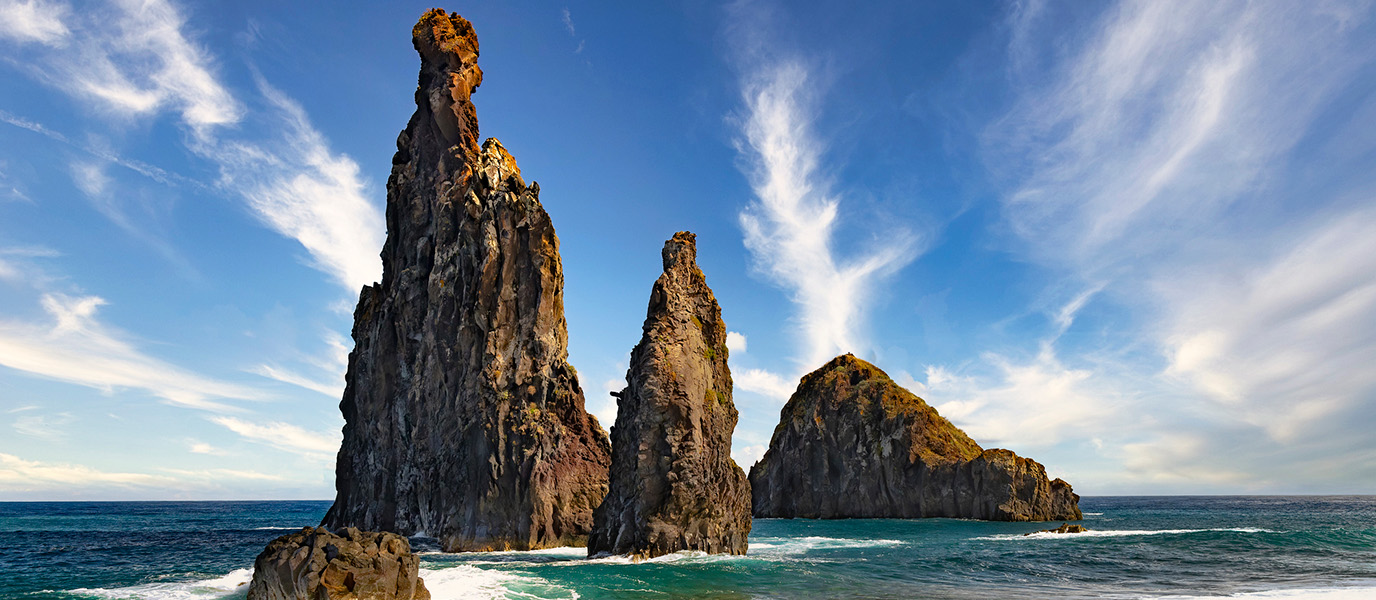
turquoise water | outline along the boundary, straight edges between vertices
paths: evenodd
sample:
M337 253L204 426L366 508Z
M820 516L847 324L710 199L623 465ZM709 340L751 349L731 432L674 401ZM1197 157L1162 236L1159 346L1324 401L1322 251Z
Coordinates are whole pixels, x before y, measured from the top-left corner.
M423 575L436 600L451 598L1135 598L1225 596L1271 598L1376 599L1376 497L1096 497L1081 501L1091 533L1076 535L1021 535L1050 525L946 520L756 520L747 557L678 554L636 564L617 557L587 560L582 549L564 548L530 552L443 554L425 539L412 540L423 553ZM25 599L128 598L159 600L242 597L254 555L273 537L319 521L328 502L208 503L0 503L0 597Z

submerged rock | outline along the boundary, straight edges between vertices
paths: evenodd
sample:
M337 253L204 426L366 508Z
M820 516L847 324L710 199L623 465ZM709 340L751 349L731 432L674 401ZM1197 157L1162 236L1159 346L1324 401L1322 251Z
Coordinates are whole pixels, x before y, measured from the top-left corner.
M413 42L421 58L417 110L399 137L387 189L387 239L383 252L383 281L363 289L355 313L354 340L341 407L346 423L336 469L337 498L323 522L330 527L350 526L437 537L446 551L536 548L584 544L592 523L592 511L605 495L610 449L604 430L586 411L576 372L568 363L559 241L535 185L527 186L513 158L495 138L479 146L477 116L469 97L482 80L476 35L467 20L437 9L427 12L413 29Z
M1035 532L1031 532L1023 534L1025 536L1029 536L1035 533L1071 534L1076 533L1084 533L1089 531L1088 529L1080 525L1072 525L1064 522L1060 527L1053 529L1042 530Z
M588 544L589 556L601 553L630 554L643 559L683 550L744 555L751 526L749 481L731 457L731 438L739 416L732 400L732 381L727 363L726 330L717 302L696 262L695 235L681 231L666 243L662 252L664 271L654 285L640 342L633 348L626 387L618 396L618 415L611 433L613 450L609 492L595 514L594 530Z
M280 537L270 543L256 559L247 596L248 600L430 600L430 595L418 573L419 558L412 554L407 538L391 533L361 531L355 528L346 528L335 534L323 528L305 528L298 532Z
M902 518L943 517L1009 521L1080 520L1078 497L1064 480L1048 481L1043 465L1003 449L985 450L915 395L893 382L884 371L847 353L806 376L785 406L765 456L750 469L754 517L850 518Z

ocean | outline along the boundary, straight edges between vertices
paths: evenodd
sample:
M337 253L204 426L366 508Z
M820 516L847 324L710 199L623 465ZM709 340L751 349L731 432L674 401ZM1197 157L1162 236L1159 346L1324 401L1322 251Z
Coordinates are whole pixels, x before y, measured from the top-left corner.
M911 520L755 520L746 557L683 553L637 563L614 557L588 560L580 547L537 551L445 554L424 538L412 542L422 553L422 576L435 599L755 598L1271 598L1376 599L1376 496L1292 496L1288 497L1086 497L1080 502L1090 534L1025 534L1060 523L998 523L943 519ZM254 557L270 539L320 521L329 502L0 502L0 598L35 600L108 599L182 600L244 597Z

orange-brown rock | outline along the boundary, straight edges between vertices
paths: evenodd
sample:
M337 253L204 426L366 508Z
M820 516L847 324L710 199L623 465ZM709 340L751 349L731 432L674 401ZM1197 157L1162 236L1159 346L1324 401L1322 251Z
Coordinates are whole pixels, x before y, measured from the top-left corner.
M576 372L568 363L559 241L535 184L527 186L513 158L495 138L478 145L478 124L470 96L481 81L477 40L468 21L438 9L427 12L413 30L413 42L421 60L416 112L399 138L387 189L387 240L382 252L383 281L363 289L355 314L354 340L341 407L346 423L336 466L337 497L323 524L435 536L445 550L528 549L586 543L594 509L606 494L610 447L602 427L587 412Z
M901 518L944 517L1012 521L1038 521L1082 518L1076 493L1063 480L1048 481L1043 465L1003 449L985 450L921 399L892 381L884 371L847 353L806 376L785 406L765 456L750 469L755 517L849 518Z
M419 558L412 553L408 540L393 533L367 532L348 527L334 534L323 528L304 528L300 532L279 537L268 545L255 561L253 575L247 593L247 600L427 600L431 597L418 573Z
M648 558L683 550L744 555L751 526L749 481L731 457L731 440L739 416L732 400L732 379L727 365L726 330L719 305L696 263L695 235L679 231L662 249L663 273L653 286L641 340L631 352L626 388L618 394L618 416L611 432L613 451L609 493L596 511L594 529L588 544L589 555L608 553Z

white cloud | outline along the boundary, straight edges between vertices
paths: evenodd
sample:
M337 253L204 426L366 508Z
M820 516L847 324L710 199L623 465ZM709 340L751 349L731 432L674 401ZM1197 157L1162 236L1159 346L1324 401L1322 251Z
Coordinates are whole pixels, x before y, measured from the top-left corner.
M1109 427L1122 394L1095 380L1093 371L1065 367L1049 344L1045 344L1033 359L1021 363L993 353L983 358L995 370L995 374L987 377L957 376L940 367L928 367L926 381L917 391L944 416L985 446L1044 447L1066 440L1101 434Z
M250 440L268 445L281 450L298 454L311 460L326 461L332 460L340 446L340 436L338 432L325 434L309 431L298 426L282 422L252 422L237 418L220 416L209 419Z
M6 37L22 42L34 42L57 47L65 45L71 33L63 22L69 17L70 9L66 4L39 0L0 0L0 37Z
M79 465L24 460L15 455L0 453L0 491L12 492L17 491L23 492L46 489L58 486L81 486L85 487L111 484L122 487L159 485L171 483L172 479L168 477L137 473L105 472Z
M191 151L218 164L222 189L241 198L266 226L303 244L315 267L331 275L353 292L378 279L382 270L378 256L385 233L384 217L371 200L357 164L347 156L334 154L298 104L260 80L259 89L273 111L251 117L278 119L270 126L279 137L249 140L227 126L241 123L247 114L243 106L217 78L209 53L184 35L185 20L176 6L164 0L116 0L110 8L84 11L69 23L77 50L50 51L32 67L39 79L82 99L96 100L95 109L128 116L152 117L173 110L192 134L187 141ZM148 164L121 159L116 153L80 148L102 159L120 164L162 183L185 183L185 179ZM97 165L81 164L77 184L94 199L101 199L109 184ZM126 229L138 232L113 199L106 198L96 206ZM66 138L41 125L0 113L0 119L62 141Z
M61 440L66 436L64 426L70 424L74 419L71 413L64 412L50 415L44 414L22 414L14 419L12 426L16 432L26 436L51 441Z
M570 36L576 35L576 30L571 18L571 14L569 9L566 7L561 10L561 19Z
M173 404L212 411L226 411L232 408L214 399L256 399L262 396L257 391L195 374L144 353L124 339L122 334L97 320L96 311L106 301L96 296L72 297L59 294L45 294L42 299L43 308L53 320L47 324L8 321L0 322L0 365L58 380L108 391L123 388L144 390Z
M817 366L840 353L865 351L861 331L872 288L879 280L906 265L917 256L917 238L907 231L884 231L883 242L852 258L839 257L832 248L840 201L826 177L818 171L823 149L810 130L814 110L809 92L815 88L803 66L793 61L769 65L749 74L742 83L746 112L739 151L749 159L749 180L757 199L739 214L747 245L759 270L787 289L800 312L798 316L805 342L800 360L804 368Z
M291 371L267 365L260 365L251 370L251 372L286 383L318 392L326 396L337 398L342 396L344 387L343 381L333 382L318 381Z
M602 381L602 394L591 403L593 407L591 411L597 418L602 426L609 431L611 426L615 423L618 412L617 398L610 394L621 392L626 386L626 380L613 378Z
M785 401L795 392L796 384L775 373L760 369L747 369L732 374L735 387L746 391L756 393L776 400Z
M225 455L226 452L207 443L195 440L189 440L189 446L188 450L193 453L212 455Z
M1175 3L1132 1L1108 9L1089 35L1065 38L1051 3L1020 12L1012 21L1016 103L986 130L987 163L1010 183L1003 199L1004 214L1028 255L1074 282L1098 281L1104 298L1131 313L1118 337L1125 348L1142 341L1157 344L1163 364L1149 360L1086 370L1065 368L1055 353L1042 352L1031 364L1004 363L1002 390L1015 390L1019 381L1048 387L1077 411L1103 391L1138 421L1129 440L1111 417L1094 423L1089 432L1131 472L1151 481L1263 482L1279 471L1305 478L1306 456L1320 452L1355 474L1373 449L1364 430L1376 406L1376 380L1362 359L1376 354L1376 213L1371 207L1372 128L1343 122L1344 105L1370 100L1351 96L1350 82L1376 59L1355 23L1371 20L1370 5L1225 2ZM986 394L981 411L1018 398ZM1062 333L1079 307L1070 304L1066 319L1052 318ZM1153 398L1148 402L1121 391L1130 386ZM972 412L972 430L985 423L985 413ZM1014 431L994 419L992 435ZM1031 419L1030 429L1047 430L1050 422ZM1331 440L1365 440L1345 449ZM1088 351L1072 362L1094 364ZM1037 56L1066 59L1038 65ZM1094 384L1116 378L1118 387ZM952 404L955 414L971 406Z
M729 330L727 334L726 345L729 351L733 355L747 352L747 340L746 336L740 333Z
M1207 280L1165 279L1156 283L1171 308L1164 337L1170 363L1166 373L1188 380L1206 395L1227 406L1236 407L1238 419L1265 429L1275 440L1291 440L1324 417L1355 403L1376 403L1376 373L1370 369L1370 357L1376 354L1376 235L1376 209L1345 214L1314 228L1274 259L1238 274L1230 264L1204 270Z
M733 460L748 473L751 467L762 458L768 449L768 445L758 444L738 446L733 450L732 455Z
M244 109L211 73L210 60L206 52L183 35L184 19L174 5L162 0L116 0L113 11L89 11L74 39L80 40L78 54L58 55L61 83L76 93L104 101L103 107L128 114L150 113L166 105L178 111L183 121L198 135L204 135L215 127L239 122Z
M269 143L233 143L204 147L197 150L221 164L221 184L246 198L256 216L273 229L300 242L310 254L316 268L332 275L350 290L357 290L378 280L381 274L380 252L385 236L385 218L369 197L357 164L349 157L332 153L326 140L311 124L303 109L289 98L260 80L260 89L281 117L282 140Z

